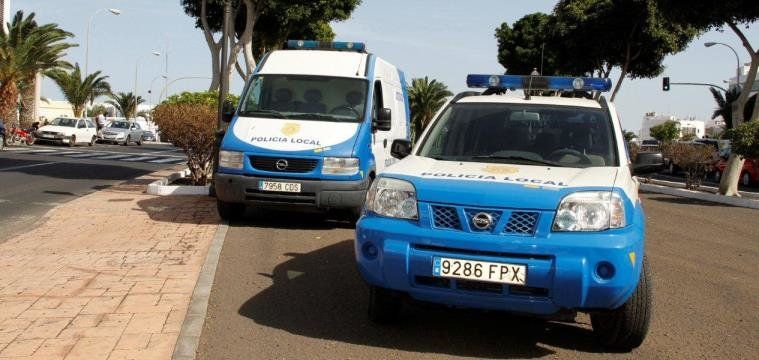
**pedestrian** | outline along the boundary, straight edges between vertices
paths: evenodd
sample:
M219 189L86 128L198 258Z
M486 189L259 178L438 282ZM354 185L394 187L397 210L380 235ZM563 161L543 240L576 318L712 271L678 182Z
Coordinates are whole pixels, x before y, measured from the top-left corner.
M96 116L96 122L97 130L102 130L105 126L105 113L106 112L102 111Z

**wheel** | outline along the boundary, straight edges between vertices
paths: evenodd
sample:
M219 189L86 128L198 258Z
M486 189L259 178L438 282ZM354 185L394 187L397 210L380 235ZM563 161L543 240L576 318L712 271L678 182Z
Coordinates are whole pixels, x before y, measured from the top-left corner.
M128 146L131 141L131 136L129 135L128 134L123 144L124 146Z
M140 140L139 140L135 143L139 146L141 146L143 142L143 138L141 137L140 136Z
M749 186L751 183L751 178L749 173L745 171L741 174L741 185L745 186Z
M76 143L76 136L74 135L72 135L70 139L69 146L70 147L74 147Z
M610 311L590 313L593 332L603 345L617 350L628 351L641 345L645 338L648 330L652 308L652 292L650 278L650 270L646 257L643 258L643 267L638 284L632 296L620 307Z
M93 136L91 140L88 144L88 146L92 147L94 145L97 140L96 136Z
M225 220L234 220L242 218L245 212L246 208L245 204L239 203L235 203L225 202L217 199L217 210L221 218Z
M722 175L720 170L715 170L714 174L713 175L713 180L715 183L719 183L721 181L721 177Z
M29 146L33 145L35 142L35 137L33 135L29 135L26 139L26 144Z
M7 145L14 145L16 141L16 135L12 135L5 141L7 141Z
M399 316L402 309L402 300L399 293L395 291L375 286L370 286L368 314L371 321L379 323L387 323L398 319Z

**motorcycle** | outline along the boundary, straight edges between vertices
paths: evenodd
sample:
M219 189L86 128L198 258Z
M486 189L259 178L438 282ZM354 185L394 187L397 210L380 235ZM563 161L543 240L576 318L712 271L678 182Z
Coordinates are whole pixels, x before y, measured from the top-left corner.
M34 133L33 129L26 130L18 128L14 125L6 136L7 138L7 144L13 145L17 142L21 143L22 142L28 145L33 145L35 140Z

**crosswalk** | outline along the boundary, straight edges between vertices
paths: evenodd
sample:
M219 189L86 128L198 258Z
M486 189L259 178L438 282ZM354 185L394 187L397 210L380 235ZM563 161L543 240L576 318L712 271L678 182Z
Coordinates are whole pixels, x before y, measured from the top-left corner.
M76 159L101 160L135 162L162 164L181 164L187 162L185 157L177 154L167 155L160 152L154 154L148 153L124 153L103 151L91 150L78 151L66 149L44 148L24 147L26 148L5 148L15 154L39 155L50 156L57 156Z

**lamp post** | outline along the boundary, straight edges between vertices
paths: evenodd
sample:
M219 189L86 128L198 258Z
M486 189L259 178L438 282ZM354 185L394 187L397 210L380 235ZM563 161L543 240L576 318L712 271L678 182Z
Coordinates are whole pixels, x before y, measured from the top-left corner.
M90 37L90 33L92 22L95 16L103 11L107 11L114 15L121 15L121 10L114 8L110 8L108 9L100 9L93 13L89 19L87 27L86 35L85 56L85 71L84 76L88 76L89 49Z
M717 42L708 42L704 43L705 48L706 47L711 47L715 45L722 45L728 47L734 54L736 58L737 65L736 70L736 86L739 90L740 88L740 84L741 66L740 59L737 52L736 51L733 47L725 43Z
M137 97L138 85L138 70L140 61L144 55L139 57L138 57L136 62L135 69L135 76L134 91L135 101ZM151 55L158 57L162 54L161 53L156 51L152 51Z
M162 78L165 80L167 80L167 76L165 75L158 75L152 79L150 84L151 84L148 92L149 94L149 101L152 106L152 91L155 80L159 79L157 78Z
M182 77L178 78L168 81L166 85L164 87L159 95L159 102L163 97L164 99L164 95L168 96L167 91L168 87L172 85L174 83L181 80L196 79L203 79L210 80L211 78L212 77L204 76L188 76L186 77Z

